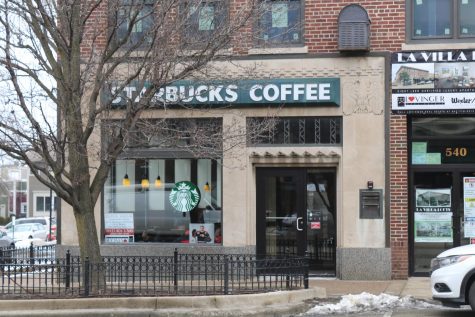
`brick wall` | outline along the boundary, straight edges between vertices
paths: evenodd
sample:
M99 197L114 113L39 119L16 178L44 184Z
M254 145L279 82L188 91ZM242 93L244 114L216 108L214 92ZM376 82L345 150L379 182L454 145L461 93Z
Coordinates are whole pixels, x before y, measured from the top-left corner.
M368 13L371 23L370 29L371 33L371 51L393 51L400 50L401 44L405 36L405 0L393 1L384 0L386 1L374 0L362 1L340 0L307 0L305 3L305 32L306 44L311 52L333 52L337 51L338 41L338 16L342 8L349 4L356 3L362 6Z
M407 127L407 120L405 115L392 115L390 122L390 208L391 212L390 219L391 248L392 268L392 279L405 279L408 275L408 184L408 178Z

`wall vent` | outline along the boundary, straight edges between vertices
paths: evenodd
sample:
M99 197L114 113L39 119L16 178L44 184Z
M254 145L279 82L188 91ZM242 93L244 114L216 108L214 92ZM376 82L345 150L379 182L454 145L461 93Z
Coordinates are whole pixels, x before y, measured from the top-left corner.
M338 21L339 33L339 38L338 42L340 51L370 51L370 26L371 22L365 9L357 4L350 4L342 9L339 15Z

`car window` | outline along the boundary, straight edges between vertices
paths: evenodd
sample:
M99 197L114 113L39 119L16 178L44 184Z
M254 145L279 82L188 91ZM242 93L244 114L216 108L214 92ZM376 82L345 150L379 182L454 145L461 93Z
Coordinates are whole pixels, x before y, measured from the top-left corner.
M31 223L39 223L43 225L46 225L46 220L44 219L22 219L17 221L22 224Z
M32 226L30 225L16 225L15 228L15 232L25 232L30 231ZM12 231L14 230L9 230Z

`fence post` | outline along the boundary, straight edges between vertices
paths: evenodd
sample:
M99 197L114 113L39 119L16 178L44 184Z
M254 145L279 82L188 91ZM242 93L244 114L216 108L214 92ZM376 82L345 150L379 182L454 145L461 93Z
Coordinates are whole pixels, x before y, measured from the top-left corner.
M309 270L310 256L308 251L305 252L304 269L304 288L307 289L309 288Z
M29 249L29 251L30 265L34 265L35 260L34 259L34 251L33 242L31 242Z
M177 248L175 248L174 253L174 266L173 271L174 277L173 275L174 281L174 285L175 293L178 293L178 252Z
M228 268L229 262L228 257L225 257L224 260L224 295L228 295L229 293L229 266Z
M70 250L67 250L66 255L66 266L65 283L65 287L68 288L70 287L71 271L71 257Z
M87 256L84 262L84 297L85 297L89 296L90 282L90 262L88 257Z

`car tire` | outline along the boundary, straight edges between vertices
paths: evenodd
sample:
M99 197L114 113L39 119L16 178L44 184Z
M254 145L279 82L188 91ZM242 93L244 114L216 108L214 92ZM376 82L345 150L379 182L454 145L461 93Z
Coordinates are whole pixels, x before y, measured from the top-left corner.
M475 281L471 283L470 289L468 295L468 302L473 310L475 311Z

